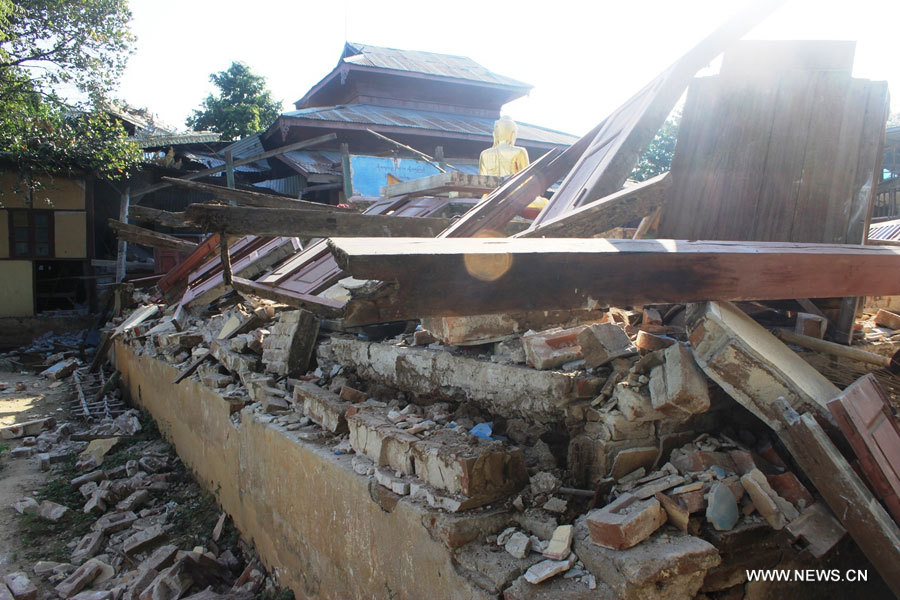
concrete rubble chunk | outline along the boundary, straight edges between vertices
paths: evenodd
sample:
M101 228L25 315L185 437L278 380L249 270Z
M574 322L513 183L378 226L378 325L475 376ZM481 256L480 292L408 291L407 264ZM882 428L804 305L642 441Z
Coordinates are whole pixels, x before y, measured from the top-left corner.
M308 382L299 382L294 388L293 393L294 403L302 407L303 413L319 426L335 434L349 433L346 417L347 410L350 404L337 395L325 389Z
M7 440L16 439L28 436L35 436L46 430L51 430L56 427L56 420L52 417L48 417L0 427L0 439L5 439Z
M617 325L610 323L600 323L587 326L577 334L577 341L581 349L585 362L585 366L589 368L602 366L615 359L630 356L637 354L637 350L623 329Z
M111 512L104 515L94 523L93 528L95 531L99 531L105 534L108 534L128 528L137 520L137 516L134 512L128 511L126 512Z
M127 512L136 510L148 502L150 498L150 492L147 490L137 490L116 504L116 510Z
M531 490L533 495L549 494L556 490L560 484L560 480L550 472L542 471L532 475L529 479Z
M40 375L52 380L59 380L71 375L79 365L79 361L74 358L72 358L58 362L40 373Z
M75 595L94 581L103 571L103 567L97 561L88 561L79 567L53 589L64 599L68 599Z
M40 509L40 504L32 497L26 496L16 502L12 507L20 514L36 515Z
M73 596L71 600L113 600L113 592L106 590L85 590Z
M184 562L176 562L176 564L160 572L157 576L151 583L139 596L139 600L176 600L186 593L193 583L193 578L184 566Z
M100 531L94 531L87 534L81 538L75 547L71 556L72 563L77 564L81 564L98 553L104 541L104 534Z
M517 531L511 535L504 545L505 550L514 557L521 559L526 557L529 553L531 549L531 540L529 536L521 532Z
M575 523L574 551L585 566L596 578L609 586L618 600L669 600L677 598L694 598L702 586L708 570L719 565L721 558L715 546L704 540L690 535L668 531L658 533L632 548L620 550L606 548L592 543L586 524L586 518L582 517Z
M522 336L521 340L526 357L526 362L533 367L540 370L551 369L582 358L582 352L577 340L577 335L587 327L582 325L567 329L557 327L539 332L528 332Z
M65 516L70 510L68 507L47 500L43 500L40 504L37 515L43 519L55 522Z
M360 410L354 414L347 416L351 445L354 451L370 458L378 466L388 466L406 475L414 474L412 447L420 439L391 424L386 418L370 410Z
M654 496L660 503L666 513L668 521L683 532L687 532L690 516L688 510L672 497L657 491Z
M874 318L875 323L880 326L895 330L900 328L900 314L884 309L879 309Z
M563 560L570 554L574 531L573 525L562 525L557 527L552 536L547 547L543 552L543 556L552 560Z
M0 582L0 600L15 600L12 594L9 590L4 583Z
M460 440L459 433L443 428L424 440L417 440L410 445L415 474L428 484L447 493L458 494L487 502L504 497L518 491L526 484L528 477L523 453L520 449L508 446L500 442L484 440L472 437Z
M809 412L825 427L837 435L839 431L826 405L827 401L839 395L840 390L777 338L732 304L724 302L709 302L687 306L686 321L695 358L706 374L730 395L776 431L781 429L781 411L774 400L780 397L792 408L801 414Z
M651 498L642 501L635 496L625 493L605 507L591 511L587 518L587 524L593 542L608 548L625 549L633 547L648 537L666 522L667 517L658 500Z
M615 390L613 396L619 410L628 421L639 422L659 421L667 418L667 416L653 408L650 391L645 387L639 389L626 385L619 384L615 386Z
M652 368L650 387L652 405L654 409L673 417L678 417L705 412L710 408L710 397L706 378L695 361L690 349L682 344L674 344L664 350L665 364Z
M122 548L125 555L130 556L143 552L162 542L166 536L166 532L161 525L157 525L135 533L124 540Z
M15 600L36 600L38 595L37 587L31 582L26 573L19 571L4 576L3 581L8 588Z
M778 495L769 484L764 474L758 469L754 469L741 477L740 481L759 513L767 520L772 528L778 530L782 529L786 523L798 517L799 513L792 504Z
M546 559L532 566L525 572L524 577L528 583L535 585L545 581L572 568L576 561L576 557L573 553L567 559L558 561Z
M708 495L708 500L706 512L706 519L719 531L725 531L733 529L739 518L740 514L738 510L737 502L733 494L726 484L719 482L715 482L712 486Z
M270 333L262 342L262 361L265 366L266 371L274 373L280 376L301 374L306 372L315 346L320 324L319 318L309 311L303 310L292 310L280 313L277 323L269 328Z
M167 544L157 548L145 559L140 564L138 568L142 571L159 571L170 566L174 563L178 549L178 547L172 544Z
M566 500L556 497L551 497L543 504L542 508L547 511L553 513L557 514L561 514L565 513L568 504Z

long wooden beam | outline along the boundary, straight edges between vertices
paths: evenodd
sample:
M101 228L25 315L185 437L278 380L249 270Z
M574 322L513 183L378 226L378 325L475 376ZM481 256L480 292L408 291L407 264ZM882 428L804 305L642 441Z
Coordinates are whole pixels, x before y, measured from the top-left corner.
M331 141L337 138L336 134L331 133L325 135L291 144L262 153L258 155L234 161L231 166L233 168L289 152ZM201 178L226 171L227 165L207 169L185 175L179 180L192 180ZM152 192L168 187L172 183L168 182L164 182L155 184L131 194L132 198L136 198Z
M371 215L347 212L337 213L318 211L246 207L198 204L192 204L184 211L189 221L206 230L235 235L322 237L338 236L345 237L434 237L451 223L449 219L428 217L399 217L383 215Z
M137 221L151 223L176 229L190 229L192 226L186 225L183 212L172 212L139 205L130 205L128 211L128 217Z
M623 226L629 222L649 215L663 204L666 191L672 184L668 171L658 176L575 209L549 221L544 222L535 228L528 230L516 237L557 237L574 238L591 237L613 228Z
M186 240L133 225L123 223L115 219L108 219L109 227L115 231L120 240L124 240L146 246L174 250L181 252L191 252L196 249L197 244Z
M457 171L451 171L384 186L380 190L382 195L386 197L432 195L455 191L477 194L489 193L504 182L504 178L499 176L475 175Z
M666 240L560 239L408 239L334 238L328 243L340 267L353 277L394 283L367 297L353 298L345 318L348 325L411 319L427 316L457 316L531 310L544 310L693 302L707 300L755 300L900 294L900 278L887 276L900 270L900 248L867 246L757 242L701 242Z
M288 198L281 196L246 190L228 188L217 185L167 177L163 177L162 180L174 186L198 192L208 193L221 200L255 207L276 208L301 209L331 212L352 212L351 209L341 208L335 206L303 200Z
M342 303L312 295L298 293L289 290L255 282L241 277L232 277L232 287L241 294L250 294L262 298L282 303L292 307L310 310L320 316L328 318L340 316L343 307Z

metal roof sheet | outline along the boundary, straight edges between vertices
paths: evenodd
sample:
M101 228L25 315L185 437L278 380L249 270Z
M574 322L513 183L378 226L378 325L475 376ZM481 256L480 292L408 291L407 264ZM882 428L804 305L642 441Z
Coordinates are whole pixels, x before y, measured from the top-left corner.
M871 224L869 229L868 238L875 240L896 241L900 241L900 219L896 219L894 220L881 222Z
M313 121L351 123L370 125L405 127L424 130L477 135L492 139L494 119L454 114L423 111L409 109L358 104L308 108L283 113L282 117ZM576 136L530 124L518 122L518 140L564 145L572 145L578 138Z
M174 145L185 144L215 142L219 140L221 134L212 132L186 132L186 133L167 135L143 136L135 136L128 139L141 148L166 147Z
M315 174L342 175L341 158L340 152L334 151L297 150L284 153L279 157L285 161L294 165L308 175Z
M346 63L362 66L401 71L412 72L520 88L531 89L531 85L492 72L468 57L449 55L422 51L404 50L347 42L341 60Z

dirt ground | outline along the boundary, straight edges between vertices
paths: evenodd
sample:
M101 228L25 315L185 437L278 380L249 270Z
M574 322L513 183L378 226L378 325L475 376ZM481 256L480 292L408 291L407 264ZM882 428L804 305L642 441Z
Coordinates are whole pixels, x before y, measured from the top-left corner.
M20 529L20 520L11 505L24 496L41 487L47 482L48 474L39 470L36 457L12 459L10 452L21 444L21 440L0 440L0 530L0 577L11 572L29 569L33 563L25 557L26 551ZM64 404L68 394L67 383L51 389L49 380L35 375L5 372L0 372L0 385L6 385L6 389L0 391L0 427L51 416L62 422L66 420L67 414ZM15 390L17 382L26 385L25 391Z

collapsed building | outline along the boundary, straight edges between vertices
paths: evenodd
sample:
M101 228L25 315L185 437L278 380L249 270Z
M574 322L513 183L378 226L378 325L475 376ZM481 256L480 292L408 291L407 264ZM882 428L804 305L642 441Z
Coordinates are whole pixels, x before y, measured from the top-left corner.
M182 219L212 234L150 289L121 285L110 304L119 307L91 364L73 372L92 378L109 360L129 399L152 414L198 480L210 489L270 570L299 597L596 598L757 598L790 593L900 594L900 519L896 374L900 315L875 305L900 294L898 248L867 243L888 107L886 83L852 78L852 42L735 42L771 8L760 4L729 21L569 148L551 150L463 210L453 210L455 191L466 188L469 175L455 170L388 186L362 210L170 179L172 185L200 185L217 199L159 219ZM625 182L638 157L687 87L687 99L670 172L642 183ZM765 569L855 573L861 587L754 578ZM719 75L694 79L696 72L725 49ZM521 214L553 185L555 191L534 219Z

